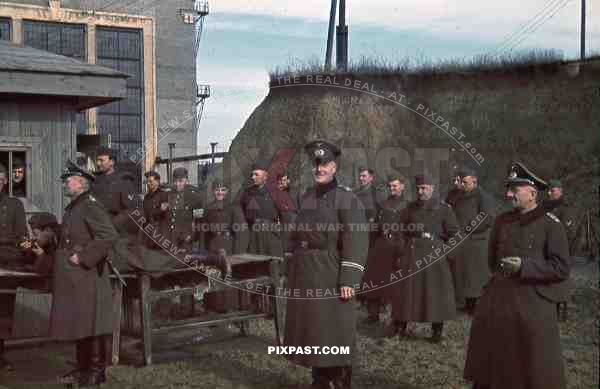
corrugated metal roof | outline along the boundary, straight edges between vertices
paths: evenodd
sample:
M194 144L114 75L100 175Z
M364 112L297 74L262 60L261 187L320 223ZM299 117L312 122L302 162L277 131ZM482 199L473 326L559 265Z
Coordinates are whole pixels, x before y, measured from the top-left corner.
M104 67L86 63L67 57L25 46L19 45L6 41L0 41L0 71L12 71L63 74L84 75L125 78L129 77L127 74Z

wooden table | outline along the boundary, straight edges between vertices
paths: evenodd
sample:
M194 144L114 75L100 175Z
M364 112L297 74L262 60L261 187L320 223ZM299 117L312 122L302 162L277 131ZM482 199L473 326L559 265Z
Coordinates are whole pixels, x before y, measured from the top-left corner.
M151 288L152 276L147 273L140 273L135 275L136 281L130 284L129 279L127 288L132 287L138 289L137 295L140 299L141 321L141 339L143 346L144 365L152 365L152 344L154 335L166 334L174 330L189 329L232 323L242 323L241 331L245 329L243 323L252 320L270 317L269 312L261 312L242 310L212 315L208 318L197 317L189 319L172 321L165 323L155 323L152 317L151 305L153 301L167 297L171 298L179 296L194 296L198 290L198 286L164 290L155 290ZM280 270L281 258L249 254L229 256L235 278L212 282L213 286L207 291L216 291L228 288L238 288L242 291L253 293L259 293L255 290L257 285L261 285L262 293L266 292L268 287L268 297L272 305L277 345L282 344L282 335L280 331L280 324L282 312L280 301L276 296L275 289L280 286ZM199 272L196 267L173 270L164 275L170 275L181 273ZM260 274L254 274L246 270L253 265L268 269ZM113 352L113 363L118 363L118 355L116 360ZM126 309L132 308L125 303Z
M26 287L36 290L35 286L32 288L31 285L37 283L41 284L50 280L50 277L46 277L35 273L9 270L0 268L0 294L12 294L17 295L17 287ZM111 359L114 364L118 363L119 357L119 352L121 325L120 324L121 307L123 299L123 287L119 280L115 277L111 275L113 287L113 306L118 308L113 323L112 342L112 355ZM12 337L6 340L7 345L32 342L39 343L51 342L53 340L46 335L29 338ZM41 290L38 292L49 294L48 290ZM127 275L124 277L131 277Z
M115 309L113 318L112 349L111 361L113 365L118 365L122 328L130 334L139 336L143 346L143 360L145 365L152 365L152 341L154 335L165 334L174 330L197 328L230 323L242 323L241 330L245 330L244 323L250 320L270 317L270 313L244 310L212 315L208 318L199 317L165 323L155 323L152 317L152 302L164 297L194 296L198 290L197 286L166 290L152 290L152 274L139 272L122 274L128 286L124 288L120 281L111 275L113 287L113 305ZM282 344L282 335L280 331L282 312L280 301L276 296L275 290L280 286L280 270L281 258L248 254L229 256L232 265L234 278L226 279L222 282L214 281L210 291L224 290L224 288L238 288L245 293L267 294L272 305L277 345ZM34 273L20 272L0 269L0 285L10 284L17 285L8 289L0 289L0 293L16 294L18 286L28 285L33 280L44 280L43 276ZM124 313L131 312L133 299L129 298L124 300L124 295L139 297L141 317L141 334L123 325ZM179 274L198 272L199 268L190 267L162 273L161 277ZM264 269L263 274L253 274L246 269L255 265ZM34 339L37 343L52 341L47 337L38 337ZM256 285L261 285L261 291L256 290Z

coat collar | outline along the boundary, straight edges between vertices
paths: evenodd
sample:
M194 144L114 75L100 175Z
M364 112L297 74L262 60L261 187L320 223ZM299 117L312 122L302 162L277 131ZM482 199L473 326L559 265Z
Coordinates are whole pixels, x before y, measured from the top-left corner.
M544 216L547 211L539 204L535 209L524 214L521 214L517 209L507 212L500 220L500 222L508 224L511 223L518 223L523 226L527 225L536 220Z
M69 210L73 208L74 206L83 201L91 196L89 191L86 191L81 194L69 203L65 209L65 210Z
M315 189L316 191L317 196L322 196L327 193L331 191L336 189L338 185L336 178L334 178L330 183L322 185L316 185Z

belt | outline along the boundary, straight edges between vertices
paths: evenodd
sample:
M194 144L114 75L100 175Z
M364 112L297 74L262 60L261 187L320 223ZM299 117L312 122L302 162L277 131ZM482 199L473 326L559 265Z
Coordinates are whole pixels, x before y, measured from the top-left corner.
M327 251L328 249L327 247L323 247L316 245L310 243L312 242L304 241L300 241L300 248L307 250L316 250Z

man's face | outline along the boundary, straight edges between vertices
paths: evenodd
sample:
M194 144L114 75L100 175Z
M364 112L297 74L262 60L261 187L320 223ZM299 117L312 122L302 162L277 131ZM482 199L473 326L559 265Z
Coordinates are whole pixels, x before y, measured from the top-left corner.
M35 228L32 229L33 237L38 241L38 245L42 247L44 247L48 245L52 239L53 235L54 235L53 231L49 228L48 227L43 229Z
M265 185L267 181L268 173L265 171L261 169L257 169L252 171L251 176L252 181L255 186L260 186Z
M81 181L85 179L78 176L72 176L64 180L64 192L66 196L71 198L75 197L84 192L84 183Z
M467 176L462 178L460 188L462 191L467 193L473 191L477 186L477 178L472 176Z
M24 167L18 167L13 169L13 182L17 184L22 182L24 178L25 174L25 170Z
M101 155L96 158L96 162L97 170L100 172L104 173L112 169L114 165L114 162L109 156L105 155Z
M174 181L175 188L177 192L179 192L183 191L185 187L188 183L188 179L186 178L176 178Z
M557 187L553 187L548 191L548 195L551 200L559 200L562 196L562 188Z
M388 187L392 196L400 196L402 193L404 189L404 184L398 180L395 180L388 183Z
M7 179L6 173L2 172L1 174L0 172L0 192L3 192L5 186L8 180Z
M519 209L525 209L530 208L532 204L536 203L536 197L537 191L533 187L526 185L521 185L517 186L510 186L508 187L505 195L508 200L510 200L514 208Z
M290 181L287 175L285 175L280 178L278 182L278 186L279 190L283 191L288 189L290 184Z
M316 183L320 185L330 183L334 179L337 169L337 165L335 161L331 161L323 163L316 162L315 160L313 170L312 168L313 173L313 177Z
M367 170L364 170L359 173L359 183L361 187L365 187L371 184L374 178Z
M213 192L214 196L217 201L223 201L225 198L228 192L228 188L226 187L221 186L213 190Z
M147 179L147 187L149 192L154 192L158 189L160 185L160 181L153 176L149 176Z
M430 199L432 196L434 191L434 187L433 185L429 185L423 184L425 185L418 185L417 188L417 195L418 199L422 201L426 201Z
M457 189L462 190L462 181L460 176L457 176L452 179L452 183Z

